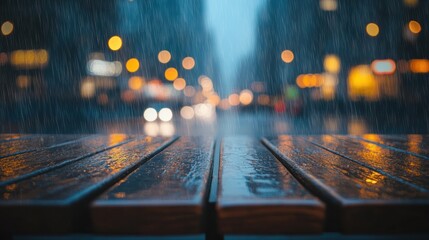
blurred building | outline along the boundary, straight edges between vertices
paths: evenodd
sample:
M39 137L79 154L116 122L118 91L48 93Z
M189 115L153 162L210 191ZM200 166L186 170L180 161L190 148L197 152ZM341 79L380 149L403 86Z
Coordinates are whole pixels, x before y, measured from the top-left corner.
M258 23L257 44L255 51L255 66L257 70L255 78L266 83L268 92L272 95L284 95L285 85L297 85L303 98L309 101L325 100L376 101L383 100L424 102L428 100L429 82L421 79L427 79L426 61L415 62L414 66L420 70L413 69L410 62L414 59L429 59L429 51L427 43L429 37L427 28L428 16L427 12L429 1L390 1L386 0L380 1L365 0L361 1L331 0L278 1L270 0L260 12Z

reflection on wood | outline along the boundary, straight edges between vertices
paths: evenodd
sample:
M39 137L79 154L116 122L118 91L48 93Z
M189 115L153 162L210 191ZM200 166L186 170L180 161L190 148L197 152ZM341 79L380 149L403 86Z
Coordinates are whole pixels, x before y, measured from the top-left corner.
M353 161L314 145L300 137L280 136L276 138L264 139L264 143L273 151L296 176L328 203L328 220L332 228L338 228L345 233L397 232L423 231L429 227L429 194L402 182L379 173Z
M145 137L86 158L63 167L28 179L23 181L0 188L0 231L9 231L22 233L45 232L69 232L78 228L89 219L85 215L85 205L90 198L114 183L154 155L171 142L171 139Z
M203 217L205 201L208 194L208 182L212 163L213 145L213 139L194 137L182 137L162 152L132 173L126 178L118 183L96 200L92 206L92 221L96 232L108 234L193 234L202 232Z
M112 134L107 136L97 135L89 137L63 145L38 151L25 153L5 158L0 161L0 186L2 186L13 183L18 181L65 165L116 146L123 143L131 138L129 136L122 134Z
M228 137L223 140L221 153L220 170L220 180L217 207L221 233L246 234L256 233L260 234L287 233L314 233L323 231L324 207L322 203L305 189L287 170L257 139L242 137Z

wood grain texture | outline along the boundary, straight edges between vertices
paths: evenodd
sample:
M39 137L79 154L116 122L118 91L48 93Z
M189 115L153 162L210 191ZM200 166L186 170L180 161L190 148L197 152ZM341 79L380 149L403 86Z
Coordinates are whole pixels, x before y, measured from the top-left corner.
M201 233L203 229L205 206L208 194L210 172L211 168L214 143L213 139L198 137L182 137L156 156L133 172L102 195L92 204L91 211L92 221L94 229L97 233L108 234L189 234Z
M351 137L338 135L324 135L322 136L313 136L306 138L310 141L324 147L326 149L362 164L390 177L395 178L408 184L429 192L429 161L404 152L399 152L392 149L386 148L379 145Z
M86 136L84 135L37 135L30 138L23 138L17 139L13 141L9 141L0 143L0 158L2 158L27 152L36 151L41 149L63 144Z
M328 151L309 142L300 137L280 136L276 138L263 139L263 141L302 182L328 203L328 220L333 230L340 230L346 233L372 233L377 232L392 233L405 232L428 231L429 227L429 193L387 176L341 156Z
M272 154L256 139L244 137L227 137L222 142L217 209L220 232L227 234L270 234L293 233L318 233L323 231L324 217L324 205L304 188Z
M122 134L112 134L108 135L95 135L67 144L38 151L25 153L0 159L0 186L4 186L24 179L33 176L43 173L89 156L108 149L130 140L130 136Z
M397 151L402 151L406 153L410 154L429 160L429 135L418 135L414 134L406 135L386 135L370 134L366 134L358 137L362 139L370 142L379 144L390 147Z
M24 134L18 134L8 133L6 134L0 134L0 143L3 142L16 140L22 138L28 137L32 135Z
M20 182L0 187L0 232L8 231L14 233L62 233L82 230L89 225L88 207L88 201L93 197L125 176L173 141L173 139L143 137L125 144L72 163L61 168L38 175Z

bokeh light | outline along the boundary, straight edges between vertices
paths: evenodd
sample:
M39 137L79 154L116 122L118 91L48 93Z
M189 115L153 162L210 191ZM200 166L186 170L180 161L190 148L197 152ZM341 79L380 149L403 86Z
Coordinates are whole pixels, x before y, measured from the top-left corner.
M169 51L165 50L163 50L158 53L158 58L159 62L163 63L164 64L168 63L171 59L171 55Z
M178 79L174 80L173 85L174 88L179 91L184 89L186 87L186 83L185 79L181 78L176 78Z
M194 109L192 107L188 106L185 106L181 108L180 113L182 117L183 118L189 120L193 118L195 113L194 114Z
M281 58L283 61L283 62L287 63L291 63L294 59L294 53L290 50L284 50L281 54Z
M234 106L236 106L240 104L240 98L238 94L236 93L232 93L234 94L229 95L228 100L229 105Z
M335 55L331 54L332 55L326 55L325 59L324 60L324 67L325 71L329 72L330 73L338 74L340 70L341 66L341 63L339 57Z
M139 60L135 58L130 58L132 59L127 60L126 64L126 68L129 72L133 73L137 71L138 71L138 70L140 66Z
M162 108L159 112L158 116L161 121L166 122L171 121L173 117L173 113L172 113L171 109L167 108Z
M4 22L1 26L1 31L4 36L8 36L9 35L13 32L14 26L12 22L8 21Z
M151 122L152 122L156 120L158 116L157 111L153 108L147 108L144 112L143 116L146 121Z
M379 26L377 24L373 23L369 23L368 25L367 23L366 30L367 34L372 37L376 37L379 33Z
M178 76L178 72L176 68L172 67L171 67L167 69L166 68L165 74L165 78L170 81L174 81Z
M133 76L132 78L131 76L128 82L128 85L130 89L135 90L141 90L144 85L144 79L141 77L137 76Z
M239 101L240 101L242 105L250 105L248 104L252 103L253 99L253 94L250 90L246 89L241 91L239 97Z
M415 34L416 34L420 33L422 29L420 23L414 20L413 20L409 22L408 27L411 32Z
M122 46L122 39L118 36L112 36L108 41L108 47L113 51L118 51Z
M193 69L195 65L195 60L191 57L185 57L182 61L182 65L184 69L189 70Z

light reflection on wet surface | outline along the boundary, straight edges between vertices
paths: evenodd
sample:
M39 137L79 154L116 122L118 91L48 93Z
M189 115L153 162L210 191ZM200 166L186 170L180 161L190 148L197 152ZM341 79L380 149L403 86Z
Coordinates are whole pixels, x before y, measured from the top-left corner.
M279 152L283 158L287 158L295 165L306 172L309 175L317 179L327 187L334 190L343 199L364 199L382 200L405 199L429 199L429 194L420 191L414 188L390 178L384 176L361 165L325 150L297 137L283 136L276 138L270 138L269 141Z
M346 137L346 136L335 135L333 136L325 136L327 137L313 136L308 138L309 140L321 145L335 152L366 164L382 171L429 190L429 178L427 177L429 174L429 161L403 152L396 151L371 143L353 138Z
M243 201L255 199L313 199L312 195L308 193L277 159L256 139L244 137L227 137L222 141L221 164L221 200L231 199L236 200L242 198Z
M71 164L65 166L59 169L45 173L45 174L36 176L24 181L16 183L16 189L10 191L9 186L0 188L0 193L3 197L8 192L8 199L18 200L22 201L29 200L66 200L71 198L82 191L96 187L102 181L116 177L117 173L126 168L130 168L150 153L154 152L157 148L166 143L167 139L159 138L145 137L106 151Z
M207 187L207 183L212 159L213 140L209 138L196 137L192 138L186 137L182 137L162 152L125 178L100 197L101 200L117 200L121 199L134 200L140 200L143 202L149 200L169 200L174 202L176 200L185 200L202 201L202 195Z
M112 134L105 136L92 136L87 139L85 139L57 148L51 148L35 152L32 152L4 158L0 161L0 182L12 179L17 177L45 167L49 167L62 162L87 155L103 149L117 145L129 138L126 134Z

